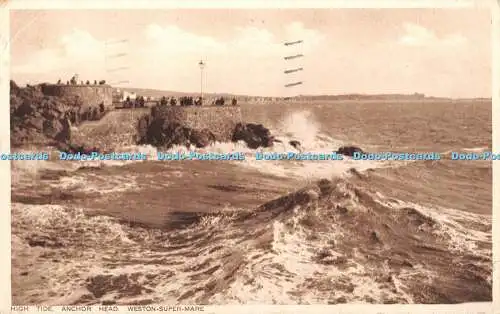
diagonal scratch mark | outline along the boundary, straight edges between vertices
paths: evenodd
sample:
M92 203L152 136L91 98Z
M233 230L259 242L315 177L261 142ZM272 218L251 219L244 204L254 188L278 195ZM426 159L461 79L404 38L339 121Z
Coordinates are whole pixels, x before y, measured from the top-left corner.
M41 12L37 12L33 18L29 21L20 29L14 34L11 37L10 35L10 40L7 36L7 40L3 44L2 50L4 51L7 51L9 47L10 44L16 40L18 36L22 33L34 23L43 13Z

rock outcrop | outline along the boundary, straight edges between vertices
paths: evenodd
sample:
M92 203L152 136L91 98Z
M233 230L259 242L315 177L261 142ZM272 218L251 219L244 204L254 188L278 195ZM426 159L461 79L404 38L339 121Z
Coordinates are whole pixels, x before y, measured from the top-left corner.
M362 154L365 153L361 148L354 146L343 146L339 148L338 147L337 154L341 154L343 155L352 157L356 151L357 152L362 153Z
M192 145L198 148L206 147L215 141L215 136L209 129L196 130L185 126L177 122L170 122L163 118L152 118L148 115L147 115L138 120L138 144L149 144L157 147L170 148L175 145L180 145L188 147Z
M289 145L290 145L296 149L300 150L302 148L301 145L300 141L296 140L291 140L290 142L289 140Z
M97 147L92 147L84 145L79 145L67 143L63 143L63 144L58 145L58 150L62 152L73 154L79 153L84 154L90 154L94 152L98 153L102 151Z
M254 149L261 147L272 147L274 142L274 138L271 134L270 130L266 128L261 124L256 124L250 123L246 124L238 123L235 128L232 139L233 142L242 141L246 143L249 148Z
M44 144L54 142L68 142L71 138L71 125L77 125L83 121L98 120L105 114L104 109L98 106L90 106L84 103L78 98L74 98L51 96L44 95L42 91L43 85L31 86L24 88L20 88L14 81L10 81L10 94L11 144L15 146L27 143L33 143Z
M153 107L151 113L140 118L137 124L137 144L149 144L158 147L169 148L175 145L180 145L188 147L192 145L198 148L202 148L208 146L216 141L216 137L212 131L208 129L197 129L191 128L177 121L172 121L155 114L155 107ZM249 148L255 149L259 147L268 147L272 146L275 140L268 129L260 124L248 124L238 123L234 129L231 139L234 142L243 141L247 144Z

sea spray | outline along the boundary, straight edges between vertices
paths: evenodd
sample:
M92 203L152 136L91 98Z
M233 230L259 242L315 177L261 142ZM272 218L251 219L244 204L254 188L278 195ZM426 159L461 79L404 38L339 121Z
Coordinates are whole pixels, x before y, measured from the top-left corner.
M278 126L278 131L283 133L291 138L298 140L302 143L302 146L307 147L315 146L315 142L319 133L319 127L317 122L312 112L308 111L297 111L289 114L284 118Z

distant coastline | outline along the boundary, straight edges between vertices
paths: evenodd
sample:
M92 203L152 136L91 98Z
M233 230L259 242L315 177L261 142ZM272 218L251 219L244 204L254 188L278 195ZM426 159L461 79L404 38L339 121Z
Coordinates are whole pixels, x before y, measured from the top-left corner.
M209 98L218 97L227 97L231 98L235 97L239 101L262 101L264 102L290 100L299 101L381 101L491 101L491 98L478 97L476 98L457 98L441 97L427 96L424 94L419 93L409 94L351 94L329 95L301 95L293 97L273 97L246 95L242 95L226 93L205 93L204 96ZM200 92L182 92L140 88L130 88L124 87L119 89L129 92L133 92L144 97L154 97L156 98L166 96L176 97L197 95Z

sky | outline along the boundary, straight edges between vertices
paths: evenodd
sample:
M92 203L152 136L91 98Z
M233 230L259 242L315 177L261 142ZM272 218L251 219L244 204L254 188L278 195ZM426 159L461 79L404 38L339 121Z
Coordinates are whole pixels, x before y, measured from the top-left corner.
M19 84L61 81L65 82L77 73L82 81L106 80L114 86L144 88L199 93L201 86L205 92L268 96L291 96L299 94L381 94L394 93L411 94L417 92L432 96L461 98L476 97L491 97L491 19L489 11L483 8L442 9L230 9L100 10L81 10L11 11L11 78ZM291 74L284 74L284 70L300 67L304 70ZM302 54L302 58L285 61L284 56ZM285 47L284 42L302 40L300 44ZM206 64L202 77L198 63L202 59ZM284 84L302 81L302 85L286 88Z

